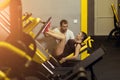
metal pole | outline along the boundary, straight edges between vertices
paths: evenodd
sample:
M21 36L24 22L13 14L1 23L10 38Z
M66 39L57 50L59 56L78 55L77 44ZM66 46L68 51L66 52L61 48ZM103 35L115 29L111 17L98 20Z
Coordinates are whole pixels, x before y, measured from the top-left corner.
M10 25L11 23L10 28L11 34L12 34L14 38L19 39L20 39L22 30L22 9L21 0L11 0L10 5Z

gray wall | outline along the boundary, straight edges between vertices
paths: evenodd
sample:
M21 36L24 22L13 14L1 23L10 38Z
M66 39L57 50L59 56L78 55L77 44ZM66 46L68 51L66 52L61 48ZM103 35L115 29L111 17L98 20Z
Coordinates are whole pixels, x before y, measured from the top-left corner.
M23 12L23 13L26 12L30 12L34 15L32 16L39 17L43 20L47 20L51 15L52 17L52 26L55 27L57 26L58 28L60 20L63 19L67 19L69 23L69 27L75 34L76 35L80 30L80 0L22 0ZM77 20L77 23L74 23L74 20ZM35 31L37 30L39 29L35 29Z

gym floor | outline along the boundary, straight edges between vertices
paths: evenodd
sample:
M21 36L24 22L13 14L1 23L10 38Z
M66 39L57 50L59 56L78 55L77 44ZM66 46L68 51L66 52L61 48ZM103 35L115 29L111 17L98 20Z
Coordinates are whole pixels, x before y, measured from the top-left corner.
M98 46L103 45L105 49L105 56L104 54L103 59L96 63L93 68L94 68L94 72L96 76L97 80L120 80L120 46L118 46L118 42L116 45L116 40L109 40L108 42L107 37L101 36L96 36L98 37L93 37L95 41L95 48L100 47ZM87 79L90 80L91 80L91 79ZM89 78L89 76L87 77Z

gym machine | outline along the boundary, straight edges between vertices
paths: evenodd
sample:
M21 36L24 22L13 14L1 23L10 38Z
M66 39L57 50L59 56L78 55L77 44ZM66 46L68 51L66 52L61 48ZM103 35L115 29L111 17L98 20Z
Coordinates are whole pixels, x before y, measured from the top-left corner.
M117 40L116 41L116 46L119 46L120 44L120 24L118 15L116 10L114 4L111 4L112 12L113 10L114 20L114 29L111 30L108 36L108 40L113 39Z
M70 68L67 72L65 71L63 71L69 67L64 68L66 67L58 67L61 68L60 71L62 70L64 73L68 73L67 74L60 74L62 73L58 71L58 73L56 76L56 72L53 72L57 70L55 68L54 71L51 69L47 69L50 68L45 66L45 65L39 64L33 61L32 59L33 55L36 51L36 46L35 41L32 37L27 34L23 32L22 26L22 22L21 17L22 17L21 12L21 4L20 0L11 0L10 5L10 13L12 13L10 17L11 21L10 19L10 34L8 38L7 37L6 42L1 42L2 48L0 48L2 51L0 52L5 51L6 51L6 56L4 56L4 60L6 59L7 61L7 59L11 61L12 58L13 60L13 62L10 62L8 66L14 69L12 73L10 74L14 74L14 77L19 77L19 80L25 80L22 78L26 77L27 76L33 75L37 77L39 77L39 79L44 80L49 80L48 78L52 77L51 80L53 79L54 80L67 80L71 79L71 80L73 79L74 80L74 78L79 79L82 77L78 74L81 74L81 69L78 68L84 65L84 64L77 65L77 67L75 66L74 68ZM43 76L43 74L41 70L43 69L39 67L41 66L39 65L42 65L52 76L47 77L44 75L48 73L46 72ZM17 67L13 65L16 61L14 60L17 60L19 64L20 63ZM102 55L100 55L100 56L91 62L89 62L89 64L94 62L95 61L100 57L102 57ZM31 43L33 46L33 51L32 49L28 47ZM83 60L85 63L87 61L84 61L85 60L89 58L90 58L91 54L90 56ZM69 77L69 76L68 72L69 73L71 74L70 77L73 77L71 78L66 78ZM99 53L98 49L95 53ZM88 67L88 65L87 63L86 66L83 67ZM34 72L32 68L36 68L34 70ZM4 63L6 64L7 62L3 62L4 65ZM8 55L12 56L10 58ZM3 57L1 54L1 58ZM24 17L23 21L25 19ZM100 53L104 53L102 52L100 52ZM7 54L7 53L11 53L9 54ZM31 66L30 63L32 64ZM14 14L14 18L13 16ZM4 53L5 53L5 52L2 52ZM26 64L27 66L25 66ZM29 64L30 66L29 68ZM22 79L20 79L21 77ZM17 6L19 7L16 7ZM15 10L12 10L13 9ZM14 13L15 12L17 13ZM23 77L22 76L23 74Z
M19 75L23 74L24 70L23 68L25 68L26 71L26 69L24 65L22 69L22 64L24 64L25 63L24 58L21 57L25 57L25 59L26 59L30 58L28 59L32 60L30 56L32 56L36 49L35 50L36 46L36 45L33 39L31 39L33 38L23 32L22 31L22 26L21 22L22 16L21 17L22 12L21 7L21 1L19 0L8 0L10 1L8 6L9 6L9 10L10 12L9 16L11 17L9 17L10 21L9 19L10 24L7 24L7 28L6 29L6 24L5 25L3 24L4 29L8 31L9 35L5 41L6 42L1 42L1 53L4 53L3 55L1 54L1 60L3 59L2 63L1 61L1 66L4 67L8 67L12 68L12 73L9 73L14 77L18 77ZM34 48L33 46L33 50L29 49L28 46L28 45L32 44L33 44ZM3 20L5 24L6 23L9 21L7 19L7 22L4 20ZM15 63L18 63L16 68ZM31 54L29 55L25 54L27 53ZM31 73L35 71L30 72L29 70L29 73ZM22 80L24 79L20 79L18 80ZM3 7L6 8L6 7L7 6ZM2 18L5 19L5 15L4 18ZM27 55L27 57L24 56ZM21 65L19 63L20 61ZM15 55L18 54L20 55ZM9 76L11 77L12 77L12 76ZM11 28L8 28L9 27ZM20 73L21 72L23 73Z
M81 65L84 65L85 67L88 68L89 64L93 65L93 62L95 64L95 62L97 62L98 61L98 59L101 59L102 56L104 55L104 51L102 49L98 49L97 52L94 53L94 54L92 54L93 55L87 56L88 58L86 59L85 60L83 59L83 62L82 61L80 63L85 63L88 62L88 64L81 64ZM61 76L59 77L59 80L60 78L65 78L65 74L67 74L68 75L68 73L72 73L72 69L69 70L67 73L65 73L66 68L65 67L59 67L59 70L57 66L57 69L54 70L55 71L55 73L58 73L58 75ZM94 41L90 38L90 36L85 41L84 43L87 43L88 45L87 45L83 48L83 51L84 51L84 49L90 47L91 49L92 45L91 45L91 41ZM92 69L92 66L90 66L90 69L91 69L91 78L92 78L92 80L94 79L95 75L94 75L93 69ZM93 60L89 63L90 59L92 59L93 58ZM72 53L70 56L68 56L69 57L73 55ZM61 73L58 72L62 72L63 74L61 75ZM97 57L94 59L94 57ZM87 59L89 59L87 60ZM94 61L96 61L94 62ZM56 71L58 71L56 72ZM57 77L58 78L58 76ZM101 54L100 53L101 53ZM91 56L92 56L92 57ZM79 65L80 66L80 65ZM85 65L86 65L86 66ZM68 68L68 67L67 67ZM63 72L62 71L63 71ZM54 73L54 72L53 72ZM65 74L64 74L65 73ZM54 78L55 78L55 77Z

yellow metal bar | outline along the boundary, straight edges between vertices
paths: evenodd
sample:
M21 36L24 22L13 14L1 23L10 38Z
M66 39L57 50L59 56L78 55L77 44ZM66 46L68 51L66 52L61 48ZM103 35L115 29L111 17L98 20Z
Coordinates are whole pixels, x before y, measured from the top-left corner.
M0 71L0 80L2 79L3 80L10 80L4 72Z
M81 20L81 31L86 32L84 33L88 34L88 0L81 0L81 16L80 14ZM81 54L80 59L82 60L89 56L89 53L86 51L88 50L85 51ZM85 42L87 41L91 38L89 36L88 39L83 43L87 43ZM88 47L88 45L85 46Z
M29 18L24 21L23 20L23 24L24 30L22 30L26 33L27 33L31 36L33 37L31 38L35 38L36 35L31 31L40 23L40 20L41 22L40 18L29 17ZM46 56L37 48L37 49L34 56L33 57L33 61L40 63L42 63L48 60ZM28 46L31 48L29 49L33 49L33 46L32 45ZM21 17L24 19L25 16ZM26 27L24 27L25 24ZM30 23L29 24L29 22L30 22Z
M87 28L88 24L87 25L88 21L87 23L88 15L87 16L88 10L88 8L87 10L88 6L88 0L80 0L81 2L81 11L80 9L81 13L81 16L80 14L81 20L81 31L86 32L84 33L88 33L88 26Z
M39 24L41 19L39 18L28 17L30 18L24 22L23 23L23 27L24 27L23 31L27 33L29 33L31 31ZM25 28L24 25L27 25Z
M84 60L85 59L89 56L90 56L90 55L87 50L83 52L80 57L80 60Z
M30 18L28 17L31 17L32 15L32 13L28 13L26 12L22 17L22 21L25 21Z
M1 10L8 6L11 0L4 0L0 1L0 10Z
M30 30L29 35L33 37L31 38L35 38L36 35L31 31Z
M117 21L118 23L119 21L119 20L117 12L115 8L114 4L111 4L111 7L113 11L113 15L114 14Z
M14 52L15 53L18 55L20 55L20 56L25 58L29 60L30 61L33 59L25 53L25 52L14 46L6 42L0 42L0 49L2 47Z

